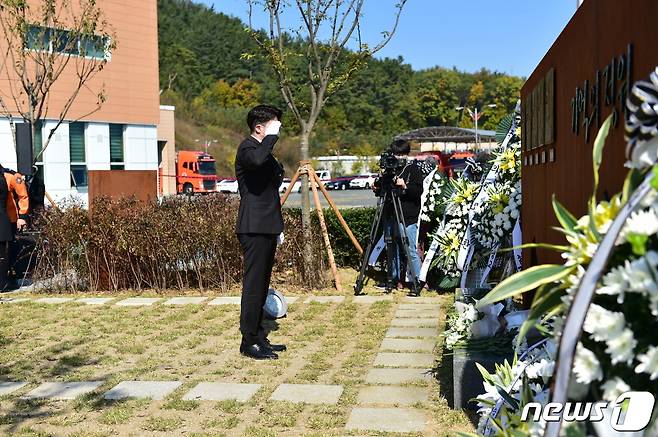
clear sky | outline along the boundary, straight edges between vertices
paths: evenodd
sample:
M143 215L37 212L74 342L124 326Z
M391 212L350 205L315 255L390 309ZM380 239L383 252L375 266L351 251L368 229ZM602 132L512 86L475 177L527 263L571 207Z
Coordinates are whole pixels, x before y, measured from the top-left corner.
M417 70L437 66L452 67L471 72L484 68L526 77L531 73L575 12L577 0L408 0L398 31L393 40L379 53L379 57L402 57ZM366 0L362 30L365 39L371 43L376 41L382 31L390 28L395 4L398 0ZM246 0L194 0L214 6L214 10L242 18L246 23L247 13ZM254 22L260 27L266 27L265 17L261 14Z

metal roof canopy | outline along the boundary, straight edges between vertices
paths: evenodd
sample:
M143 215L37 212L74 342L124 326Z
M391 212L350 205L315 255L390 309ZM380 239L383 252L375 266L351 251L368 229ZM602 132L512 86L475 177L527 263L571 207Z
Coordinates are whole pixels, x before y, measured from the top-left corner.
M439 126L429 127L413 130L399 135L394 138L418 142L444 142L467 143L476 143L475 129L457 127ZM479 142L495 142L495 131L485 130L478 129Z

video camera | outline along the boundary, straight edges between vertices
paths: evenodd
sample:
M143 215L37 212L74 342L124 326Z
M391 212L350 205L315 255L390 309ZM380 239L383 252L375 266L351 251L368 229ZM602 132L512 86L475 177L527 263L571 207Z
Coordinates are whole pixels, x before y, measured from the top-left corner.
M386 245L387 260L386 273L386 289L388 293L394 289L393 267L395 252L401 248L401 256L408 266L412 258L409 238L405 230L407 226L404 220L404 213L400 197L404 191L395 183L407 164L406 159L399 159L393 151L389 150L381 154L380 161L380 175L374 182L375 193L378 198L377 210L373 221L367 248L365 252L357 279L354 286L355 295L361 294L365 282L366 274L375 245L379 240L380 231L384 229L384 241ZM418 278L412 275L411 296L418 296L420 292Z
M392 151L386 151L380 155L380 176L375 182L376 191L380 197L385 193L395 189L395 180L397 176L402 170L406 164L404 160L399 159Z

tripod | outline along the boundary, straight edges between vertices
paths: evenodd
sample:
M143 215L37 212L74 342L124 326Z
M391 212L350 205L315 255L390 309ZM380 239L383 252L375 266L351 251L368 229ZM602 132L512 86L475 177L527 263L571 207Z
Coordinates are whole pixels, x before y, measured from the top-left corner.
M382 225L384 230L387 256L387 267L386 292L390 293L394 288L393 267L395 251L400 247L403 249L401 255L405 258L408 270L411 266L411 251L398 190L391 181L382 183L382 194L379 198L375 217L372 226L368 245L364 255L359 274L354 286L355 295L360 295L363 288L369 259L376 243L379 230ZM410 296L417 296L421 293L417 276L412 274L412 278ZM399 274L402 269L397 269Z
M340 223L349 237L358 252L363 255L363 250L334 202L321 181L308 161L301 161L299 168L291 180L287 189L281 199L281 205L284 205L293 189L294 185L301 176L306 175L309 179L311 188L324 242L327 252L329 262L337 291L342 292L342 287L336 264L334 258L333 251L328 233L324 215L318 192L318 188L324 195L327 202L333 210Z

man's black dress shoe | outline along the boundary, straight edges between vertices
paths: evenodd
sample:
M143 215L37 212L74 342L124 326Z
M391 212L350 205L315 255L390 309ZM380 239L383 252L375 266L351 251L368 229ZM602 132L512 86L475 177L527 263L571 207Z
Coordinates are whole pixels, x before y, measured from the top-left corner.
M254 344L247 346L241 346L240 351L243 355L254 359L259 360L278 359L278 356L273 350L265 348L258 344Z
M273 351L278 352L283 352L287 350L287 349L286 345L280 344L273 344L266 338L260 342L260 345Z

